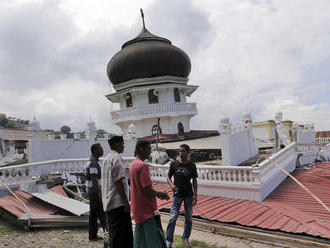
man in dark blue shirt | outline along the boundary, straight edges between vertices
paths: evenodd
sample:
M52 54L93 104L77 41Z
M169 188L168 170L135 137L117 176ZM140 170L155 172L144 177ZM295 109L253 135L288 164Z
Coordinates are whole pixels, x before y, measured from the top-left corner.
M167 235L166 239L167 243L167 247L171 248L173 243L173 237L176 223L182 202L184 202L185 219L184 230L182 238L184 245L190 247L189 238L191 233L192 225L192 219L193 207L197 202L197 172L196 165L188 160L188 156L190 151L190 147L185 144L181 144L179 152L179 159L174 161L170 164L170 168L168 174L167 181L173 191L174 195L170 212L170 219L167 228ZM174 175L174 184L171 180ZM190 183L192 179L193 184Z
M103 156L103 150L100 144L96 143L91 146L91 153L92 153L89 166L86 169L86 190L89 195L90 208L89 221L89 241L96 241L101 238L97 238L98 226L98 218L100 222L103 229L105 229L106 222L105 215L103 210L101 188L101 169L99 163L99 158Z

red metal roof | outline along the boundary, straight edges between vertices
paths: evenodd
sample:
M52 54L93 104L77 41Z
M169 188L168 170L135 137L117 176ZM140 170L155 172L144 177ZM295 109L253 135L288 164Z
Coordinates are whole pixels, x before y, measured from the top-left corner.
M330 131L317 131L316 134L316 138L329 138L330 136Z
M32 214L54 214L60 210L56 207L49 204L45 204L44 202L29 194L20 190L15 191L15 193L20 200L31 210ZM29 214L28 210L11 194L0 198L0 208L2 208L19 218L23 214ZM61 186L57 186L49 190L53 192L67 197L67 194L63 190Z
M262 202L234 199L228 198L199 195L197 204L194 208L194 216L222 222L235 223L242 225L274 230L280 230L286 232L297 233L330 238L330 214L313 198L290 178L287 178L267 199ZM326 206L330 207L330 162L316 164L316 167L308 170L295 171L293 175L311 191L324 202ZM169 209L171 205L171 201L158 200L158 209ZM155 184L154 187L158 190L163 190L168 192L172 195L168 186L166 185Z

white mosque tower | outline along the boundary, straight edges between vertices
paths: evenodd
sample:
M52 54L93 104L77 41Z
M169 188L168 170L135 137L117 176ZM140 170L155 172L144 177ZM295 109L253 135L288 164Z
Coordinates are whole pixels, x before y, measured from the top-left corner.
M136 137L139 138L153 135L157 133L158 117L161 134L182 134L190 131L190 119L197 114L196 103L188 103L185 98L190 95L199 87L195 85L188 85L188 78L191 68L191 63L189 58L186 53L179 48L172 45L170 40L155 35L149 32L145 27L143 18L143 29L137 37L124 43L121 50L112 57L107 66L107 73L115 92L106 96L112 103L119 103L120 109L111 112L113 122L121 128L126 137L129 125L133 123L135 125Z

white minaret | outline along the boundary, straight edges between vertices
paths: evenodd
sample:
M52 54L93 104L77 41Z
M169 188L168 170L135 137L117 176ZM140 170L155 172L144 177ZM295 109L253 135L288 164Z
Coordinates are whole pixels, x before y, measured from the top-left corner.
M111 102L119 104L119 110L111 112L113 122L121 128L125 136L127 136L128 128L130 124L134 124L137 138L154 135L157 133L157 124L159 119L160 132L163 134L182 134L190 131L190 119L197 114L196 103L191 103L187 102L187 98L199 87L195 85L188 85L188 78L191 68L190 60L186 53L180 49L172 45L169 40L151 34L143 24L143 30L136 38L123 44L122 49L112 57L107 68L108 77L113 85L115 92L106 96Z

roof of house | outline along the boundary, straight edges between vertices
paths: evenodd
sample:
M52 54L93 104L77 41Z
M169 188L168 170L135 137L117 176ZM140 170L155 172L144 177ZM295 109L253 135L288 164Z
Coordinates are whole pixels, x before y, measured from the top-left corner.
M179 142L189 140L204 138L214 136L218 136L220 135L218 131L216 130L191 130L190 132L186 132L182 134L160 134L159 137L159 142L162 143L174 142L178 141ZM156 140L156 135L151 135L153 136L149 136L145 137L139 139L141 139L153 142L157 141Z
M3 140L16 141L28 141L28 136L29 132L28 130L14 129L2 128L4 129L1 129L2 136ZM45 137L51 132L44 132L43 130L42 134L43 138L47 138Z
M310 195L291 179L287 178L267 199L261 202L246 200L233 199L229 198L199 195L197 204L194 208L194 216L215 221L240 224L246 226L251 226L260 228L300 234L306 234L314 236L318 236L330 239L330 213L315 200ZM330 207L330 162L325 163L318 163L315 167L308 170L301 170L293 172L293 175L301 182L312 192L323 201L326 206ZM158 200L158 208L169 211L171 205L171 201ZM172 194L167 185L154 184L155 190L164 190Z
M316 138L330 138L330 131L317 131L316 134Z
M180 145L183 144L187 144L192 149L221 149L220 146L220 136L218 135L216 136L214 136L199 138L187 140L178 141L162 143L159 145L167 149L179 149Z

